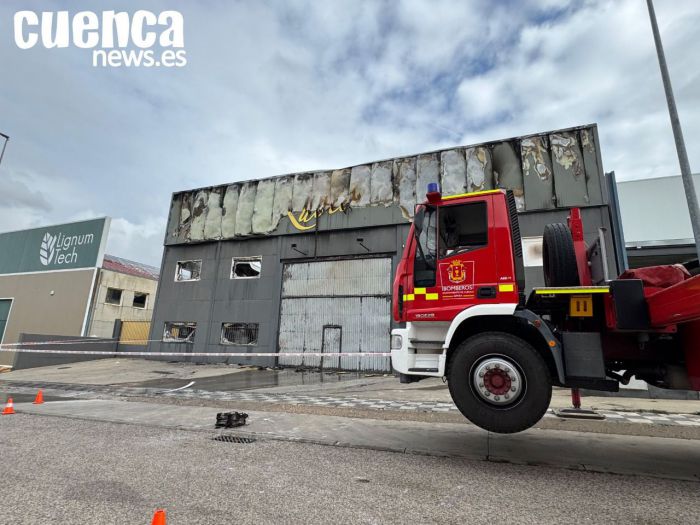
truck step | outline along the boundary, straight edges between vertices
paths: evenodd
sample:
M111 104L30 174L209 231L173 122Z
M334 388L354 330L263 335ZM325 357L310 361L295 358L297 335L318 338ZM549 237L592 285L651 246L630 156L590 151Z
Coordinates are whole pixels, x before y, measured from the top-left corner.
M616 392L619 391L619 384L617 381L598 378L582 377L566 376L566 386L568 387L585 388L593 390Z

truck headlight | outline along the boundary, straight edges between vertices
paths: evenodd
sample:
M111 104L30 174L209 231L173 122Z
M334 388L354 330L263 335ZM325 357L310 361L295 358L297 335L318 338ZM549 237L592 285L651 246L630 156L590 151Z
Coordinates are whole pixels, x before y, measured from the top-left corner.
M392 335L391 338L391 349L401 349L402 345L402 336L400 335Z

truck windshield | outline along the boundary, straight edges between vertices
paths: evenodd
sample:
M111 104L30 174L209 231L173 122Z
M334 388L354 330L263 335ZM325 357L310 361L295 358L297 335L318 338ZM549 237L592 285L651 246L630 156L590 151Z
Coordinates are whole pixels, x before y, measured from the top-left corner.
M416 230L416 249L414 263L414 286L419 287L434 286L436 278L437 232L437 211L435 207L427 206L417 212L423 214L423 217L420 231Z

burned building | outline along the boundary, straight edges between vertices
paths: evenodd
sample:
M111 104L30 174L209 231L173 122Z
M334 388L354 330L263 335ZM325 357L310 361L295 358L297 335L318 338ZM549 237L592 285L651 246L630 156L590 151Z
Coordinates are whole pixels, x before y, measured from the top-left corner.
M610 273L617 272L619 247L613 241L617 215L611 211L603 173L596 125L579 127L374 162L345 168L293 174L174 193L168 219L162 268L149 345L151 352L269 353L271 357L213 358L209 360L237 363L319 366L347 369L390 370L389 358L375 356L364 358L333 356L339 352L368 353L388 351L391 327L391 291L393 274L406 238L416 202L423 201L428 182L439 182L444 194L460 194L496 188L511 189L516 197L523 240L528 287L542 283L541 238L545 223L565 222L569 207L582 207L589 243L602 239ZM320 351L329 357L284 355Z

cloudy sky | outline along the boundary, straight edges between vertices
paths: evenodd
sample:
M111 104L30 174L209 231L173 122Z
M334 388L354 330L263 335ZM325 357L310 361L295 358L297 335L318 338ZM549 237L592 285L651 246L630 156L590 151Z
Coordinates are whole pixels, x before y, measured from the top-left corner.
M394 156L595 122L599 124L604 168L615 171L620 180L677 174L679 170L644 0L501 0L359 1L157 0L53 1L3 0L0 4L0 131L11 136L0 172L0 232L103 215L113 217L108 249L112 254L159 265L170 196L173 191L291 172L340 167ZM12 18L20 10L97 9L125 11L178 9L185 17L186 68L93 68L91 51L77 48L19 50L13 40ZM693 170L700 172L700 3L696 0L656 0L656 7Z

